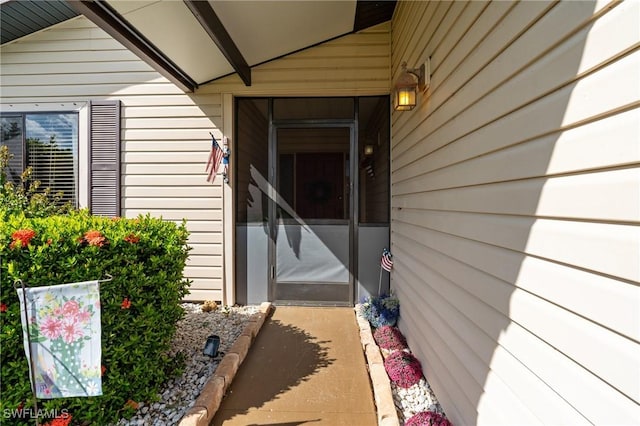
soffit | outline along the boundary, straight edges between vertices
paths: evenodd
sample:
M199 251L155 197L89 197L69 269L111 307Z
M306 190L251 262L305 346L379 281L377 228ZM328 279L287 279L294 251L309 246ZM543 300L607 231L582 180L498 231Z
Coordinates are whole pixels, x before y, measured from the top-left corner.
M194 80L199 84L235 71L191 12L182 1L168 0L170 1L108 1L108 4L127 20L130 24Z
M221 1L209 2L247 61L252 66L351 32L353 29L356 0L345 0L341 1Z
M24 36L72 18L78 15L76 11L67 5L64 0L37 1L23 0L13 0L7 1L5 0L0 2L0 31L2 44L12 41Z

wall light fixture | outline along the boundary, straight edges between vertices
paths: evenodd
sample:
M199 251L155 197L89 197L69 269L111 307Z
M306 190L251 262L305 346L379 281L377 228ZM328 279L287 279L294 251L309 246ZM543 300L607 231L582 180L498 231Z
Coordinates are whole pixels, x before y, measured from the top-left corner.
M408 69L406 61L402 63L402 71L396 82L394 89L394 109L398 111L404 111L411 110L416 106L418 91L424 93L429 86L430 82L430 57L417 68Z

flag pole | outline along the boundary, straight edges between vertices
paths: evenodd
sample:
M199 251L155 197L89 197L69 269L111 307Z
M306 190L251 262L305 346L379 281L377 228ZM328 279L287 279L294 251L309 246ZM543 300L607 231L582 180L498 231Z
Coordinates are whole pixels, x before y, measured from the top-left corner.
M380 264L380 273L379 278L378 295L380 295L382 287L382 268L390 273L393 266L392 256L390 252L387 248L384 248L382 254Z

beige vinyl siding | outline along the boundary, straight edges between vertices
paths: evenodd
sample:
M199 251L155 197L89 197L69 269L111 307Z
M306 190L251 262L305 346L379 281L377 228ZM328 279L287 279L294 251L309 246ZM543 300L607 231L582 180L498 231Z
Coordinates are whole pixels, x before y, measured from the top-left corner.
M1 51L2 59L0 67L2 104L40 104L44 110L47 104L104 99L117 99L121 101L122 217L132 217L146 213L180 223L185 217L190 234L189 244L192 248L185 272L186 277L192 280L190 299L202 300L207 299L222 300L222 206L221 177L212 185L206 182L204 170L210 147L210 130L220 139L221 99L219 95L186 95L104 32L85 19L80 17L3 46Z
M392 76L397 78L402 60L412 67L431 57L431 86L413 111L392 114L392 251L395 259L392 286L401 300L401 328L421 361L428 379L453 424L638 424L640 420L640 138L640 32L640 2L578 1L574 2L399 2L392 23Z

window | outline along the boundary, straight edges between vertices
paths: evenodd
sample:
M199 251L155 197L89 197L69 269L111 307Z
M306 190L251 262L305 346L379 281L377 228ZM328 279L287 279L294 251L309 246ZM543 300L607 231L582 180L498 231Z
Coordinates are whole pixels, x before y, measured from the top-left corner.
M1 143L8 146L13 157L9 164L8 176L15 184L19 184L22 171L28 167L32 168L32 180L41 181L41 189L50 188L53 194L62 193L62 201L78 206L78 141L79 137L78 112L56 112L52 113L34 113L20 114L1 116Z
M51 188L53 193L63 192L63 201L71 201L76 207L89 208L94 215L120 216L120 100L101 100L100 101L39 104L2 105L0 109L1 138L0 144L8 146L13 157L8 166L7 175L14 183L19 183L21 174L26 167L33 167L32 178L42 182L42 188Z

